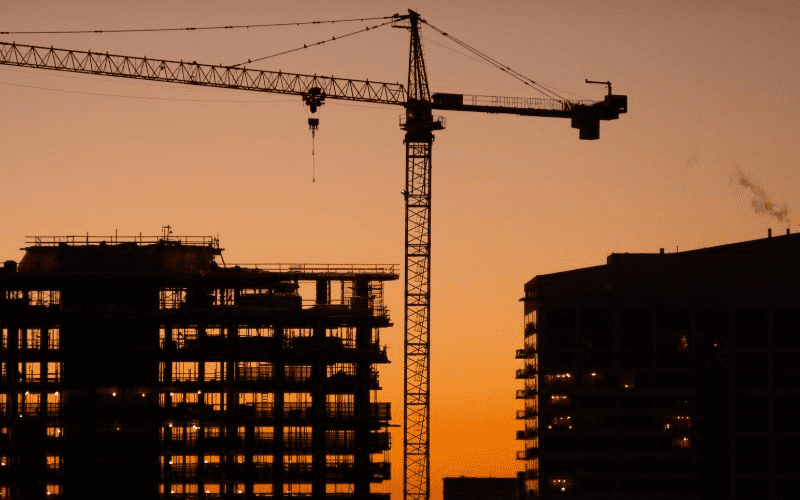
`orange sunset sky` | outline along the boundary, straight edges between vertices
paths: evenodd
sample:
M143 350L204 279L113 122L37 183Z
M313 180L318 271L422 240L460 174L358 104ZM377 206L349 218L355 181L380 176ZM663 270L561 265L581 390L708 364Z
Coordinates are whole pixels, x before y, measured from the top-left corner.
M534 275L601 264L610 252L675 251L765 237L769 228L781 233L800 222L800 1L431 1L412 4L392 1L74 1L5 0L0 3L0 32L175 27L290 22L383 16L416 10L429 22L535 80L566 91L562 96L601 99L605 88L583 84L584 79L612 80L615 93L629 95L629 113L616 122L602 122L600 141L579 141L568 120L451 112L433 147L431 378L432 402L432 498L441 498L442 476L513 476L521 467L515 458L516 408L515 349L522 346L522 285ZM404 146L398 118L403 108L329 100L322 108L316 142L316 182L312 182L311 135L307 127L307 112L299 97L194 87L0 66L0 259L20 260L26 234L158 235L168 223L178 235L220 235L226 262L396 263L401 271L404 253ZM1 41L217 64L239 63L355 31L376 22L241 30L75 35L47 34L2 34ZM387 27L254 64L248 67L406 83L408 58L408 31ZM537 97L530 89L478 60L424 25L423 41L431 91ZM382 333L392 364L381 367L382 398L393 403L394 424L402 424L403 283L387 283L388 304L396 326ZM751 191L740 184L740 171L779 208L785 203L791 222L754 211ZM382 488L402 494L402 429L394 429L393 480Z

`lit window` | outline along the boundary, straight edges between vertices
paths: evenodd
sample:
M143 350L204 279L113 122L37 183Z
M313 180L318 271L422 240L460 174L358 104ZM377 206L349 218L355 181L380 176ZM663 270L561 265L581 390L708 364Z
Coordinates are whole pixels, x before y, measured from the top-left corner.
M672 444L673 444L673 448L682 449L690 449L692 445L691 444L691 440L687 437L680 437L682 438L673 439Z
M238 335L240 338L259 337L273 337L275 331L270 327L238 327Z
M179 309L186 301L186 288L167 288L159 290L159 303L160 309Z
M188 382L197 381L199 372L198 362L172 362L172 382Z
M48 426L46 429L46 434L48 438L59 438L61 437L63 433L63 429L62 427L52 426Z
M40 363L36 362L18 362L18 370L22 377L22 382L41 382L41 370Z
M177 327L172 329L172 340L174 343L176 348L183 349L187 347L191 342L196 341L198 337L197 328L191 327L185 327L177 328Z
M256 361L236 361L236 376L239 381L260 381L271 380L273 376L273 367L272 363Z
M30 290L28 293L28 303L32 306L55 306L60 304L60 291L56 290Z
M63 363L59 362L47 362L47 378L49 382L59 382L61 379L61 375Z
M48 346L47 346L49 350L56 350L60 349L60 327L50 327L47 332L48 338Z
M286 365L285 368L285 378L287 382L302 382L307 381L311 379L311 365Z
M41 395L40 393L31 393L27 391L23 393L18 394L18 409L21 415L37 415L40 413Z
M220 327L206 327L205 331L207 336L212 337L220 337L224 336L224 328Z
M57 455L47 455L47 467L50 469L60 469L61 467L61 457Z
M214 295L213 306L229 306L234 304L234 289L214 289Z
M225 364L224 362L204 362L204 381L222 381L224 372Z
M48 415L53 416L58 415L60 410L61 402L61 397L59 392L52 393L47 393L47 411Z
M46 486L46 493L48 496L51 495L59 495L61 492L61 488L59 484L55 484L49 483Z
M19 331L18 342L19 349L25 349L36 350L41 348L41 329L35 328L28 329L22 329Z
M270 443L274 440L274 431L273 427L267 426L255 426L254 429L254 439L261 442ZM285 435L284 439L288 439Z

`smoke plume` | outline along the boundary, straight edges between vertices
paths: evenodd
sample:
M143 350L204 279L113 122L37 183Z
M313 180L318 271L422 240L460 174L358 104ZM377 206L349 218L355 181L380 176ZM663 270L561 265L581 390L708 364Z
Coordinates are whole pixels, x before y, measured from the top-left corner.
M742 171L738 172L740 185L750 190L753 196L751 204L756 213L763 213L775 217L778 221L782 222L786 221L787 225L792 225L789 216L789 211L785 203L777 207L768 197L762 187L752 182L746 177Z

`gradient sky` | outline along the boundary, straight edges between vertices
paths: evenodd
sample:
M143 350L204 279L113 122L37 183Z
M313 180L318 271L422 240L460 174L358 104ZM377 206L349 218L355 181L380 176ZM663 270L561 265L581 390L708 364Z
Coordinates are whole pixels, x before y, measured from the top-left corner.
M0 5L0 31L175 27L284 22L382 16L416 9L427 21L535 80L589 98L602 98L604 88L584 85L584 79L612 80L615 92L629 95L629 113L616 122L602 122L600 141L580 141L567 120L450 112L433 146L432 271L432 498L441 498L441 477L459 475L512 476L522 465L514 460L517 407L514 350L522 345L522 285L534 275L605 263L608 253L674 251L765 237L768 228L784 233L788 222L754 210L752 191L740 183L739 171L779 208L785 203L794 232L800 219L800 1L434 1L411 4L398 2L114 1L95 2L4 0ZM168 223L181 235L219 235L227 262L271 262L402 263L404 239L404 148L398 107L329 101L323 106L316 144L316 183L312 183L311 137L300 98L0 66L0 259L20 259L25 235L109 234L156 234ZM1 41L230 65L348 33L363 25L337 24L286 28L134 34L54 35L0 35ZM408 32L388 27L253 65L259 68L405 83L407 73ZM431 91L535 97L526 87L472 57L430 29L422 30ZM382 333L393 363L382 368L383 398L393 402L395 423L402 424L402 281L386 285L395 327ZM402 430L395 429L391 491L402 492Z

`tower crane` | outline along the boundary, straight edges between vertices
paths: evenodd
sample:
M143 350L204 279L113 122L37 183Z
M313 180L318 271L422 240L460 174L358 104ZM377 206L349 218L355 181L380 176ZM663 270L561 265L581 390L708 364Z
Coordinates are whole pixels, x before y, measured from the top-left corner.
M394 15L394 26L408 29L410 33L409 64L407 86L401 84L262 70L239 67L157 59L0 42L0 64L98 75L301 96L313 114L326 98L401 106L406 109L400 125L405 132L406 182L403 192L406 208L404 354L404 500L429 500L430 431L430 310L432 146L435 132L445 128L445 118L433 115L433 110L481 112L570 119L572 128L579 129L579 139L590 140L599 139L599 121L612 120L627 112L627 96L611 94L611 82L585 81L608 86L608 93L602 101L502 97L430 92L420 38L420 24L425 22L418 13L410 10L407 15ZM313 132L319 124L318 118L310 117L309 125Z

